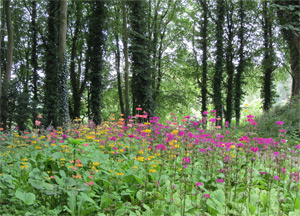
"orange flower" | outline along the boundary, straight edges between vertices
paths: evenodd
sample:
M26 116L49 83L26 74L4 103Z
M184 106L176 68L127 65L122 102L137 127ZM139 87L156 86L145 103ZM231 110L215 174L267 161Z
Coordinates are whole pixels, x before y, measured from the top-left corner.
M3 131L4 129L5 128L0 128L0 131Z
M42 118L42 116L40 115L38 115L37 118Z

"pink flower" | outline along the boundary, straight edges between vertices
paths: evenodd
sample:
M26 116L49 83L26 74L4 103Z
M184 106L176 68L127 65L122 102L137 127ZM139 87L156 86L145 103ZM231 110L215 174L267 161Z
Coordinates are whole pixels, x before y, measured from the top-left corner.
M204 110L203 115L206 115L210 113L206 111L205 111Z
M300 145L297 145L294 147L300 149Z
M203 186L203 183L199 182L194 185L196 186L200 186L198 185Z
M258 147L252 147L251 150L252 152L256 153L258 151Z
M274 176L274 179L279 180L281 179L277 176Z
M37 126L41 124L41 121L35 120L35 125Z
M91 185L91 186L95 183L92 181L84 183L87 185Z
M260 172L262 171L258 172L263 175L267 174L265 173L267 172Z
M55 176L51 176L49 177L55 179Z
M276 124L281 125L283 125L283 122L281 121L276 121Z
M207 198L210 198L210 196L211 195L207 194L202 195Z
M183 162L189 164L191 163L191 159L186 157L182 159Z
M279 155L279 152L274 152L273 154L277 156Z
M223 183L225 181L222 179L217 179L216 182L219 183Z
M158 144L156 147L157 150L166 150L166 146L162 144Z

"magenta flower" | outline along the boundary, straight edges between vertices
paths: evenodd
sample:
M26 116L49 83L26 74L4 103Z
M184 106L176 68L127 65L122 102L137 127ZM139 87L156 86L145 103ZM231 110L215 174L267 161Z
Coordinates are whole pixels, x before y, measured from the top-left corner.
M283 125L283 122L281 121L276 121L276 124L281 125Z
M210 198L210 196L211 195L207 194L202 195L207 198Z
M162 144L158 144L156 147L157 150L166 150L166 146Z
M204 110L203 115L206 115L210 113L206 111L205 111Z
M191 163L191 159L186 157L182 159L183 162L189 164Z
M277 176L274 176L274 179L279 180L281 179Z
M279 155L279 152L274 152L273 154L277 156Z
M200 186L198 185L203 186L203 183L199 182L194 185L196 186Z
M251 150L252 152L256 153L258 151L258 147L252 147Z
M219 183L223 183L225 181L222 179L217 179L216 182Z
M265 173L267 172L260 172L262 171L258 172L263 175L267 174Z

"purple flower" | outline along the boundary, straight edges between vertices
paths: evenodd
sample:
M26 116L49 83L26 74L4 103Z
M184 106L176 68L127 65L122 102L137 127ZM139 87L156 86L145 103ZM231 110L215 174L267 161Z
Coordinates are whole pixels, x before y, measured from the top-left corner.
M210 196L211 195L207 194L202 195L207 198L210 198Z
M186 157L182 159L183 162L189 164L191 163L191 159Z
M156 147L157 150L166 150L166 146L162 144L158 144Z
M203 183L199 182L194 185L196 186L200 186L198 185L203 186Z
M217 179L216 182L219 183L223 183L225 181L222 179Z

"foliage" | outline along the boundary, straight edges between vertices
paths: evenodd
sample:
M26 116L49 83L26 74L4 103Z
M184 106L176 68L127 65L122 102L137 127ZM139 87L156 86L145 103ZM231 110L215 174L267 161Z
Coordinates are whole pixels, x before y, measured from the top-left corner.
M205 118L200 120L186 115L181 122L173 114L169 122L161 122L158 117L151 118L149 124L144 117L130 118L126 127L123 118L112 115L110 120L97 125L91 121L85 124L78 119L67 127L50 131L37 124L36 129L32 132L19 133L15 130L8 132L0 132L0 137L5 145L1 145L0 178L0 211L5 215L150 215L198 215L204 213L208 215L278 215L296 215L300 214L299 179L299 144L286 140L284 131L286 122L270 120L281 129L278 138L273 137L264 138L257 136L259 126L253 116L248 115L244 122L248 129L238 128L215 129L215 115L213 110Z

